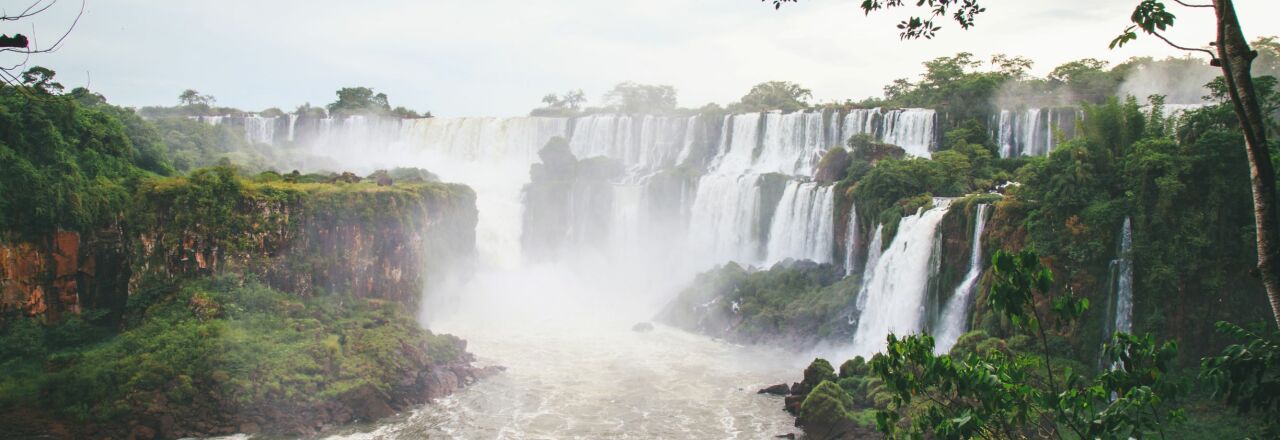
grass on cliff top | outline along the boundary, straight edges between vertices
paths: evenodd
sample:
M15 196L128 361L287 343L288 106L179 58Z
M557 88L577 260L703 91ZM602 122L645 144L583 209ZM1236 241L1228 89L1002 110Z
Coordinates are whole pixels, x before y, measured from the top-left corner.
M462 184L408 180L395 181L392 185L381 186L369 178L354 183L342 181L324 182L305 180L292 182L275 178L256 177L251 179L238 175L235 168L221 166L196 170L185 176L152 179L146 187L146 192L156 194L172 193L193 185L205 186L223 184L237 188L251 195L299 193L314 194L381 193L392 193L415 194L428 193L438 196L445 196L460 192L471 193L470 188Z
M0 407L42 408L59 412L73 420L104 421L140 414L150 409L201 411L228 405L241 408L260 408L266 405L305 405L336 397L367 385L386 393L401 379L432 364L456 360L460 354L455 337L426 332L401 304L333 295L301 300L251 280L224 277L180 286L148 289L130 299L127 331L79 340L66 340L67 325L94 328L75 318L57 326L45 327L30 319L10 320L0 334L0 367L7 372L0 380Z

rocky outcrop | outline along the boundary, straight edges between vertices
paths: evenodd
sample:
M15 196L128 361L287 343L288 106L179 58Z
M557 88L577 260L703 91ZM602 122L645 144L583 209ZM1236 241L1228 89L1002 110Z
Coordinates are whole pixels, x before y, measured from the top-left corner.
M815 174L815 180L824 184L831 184L844 179L847 175L848 169L852 162L852 158L848 153L846 149L842 147L835 147L830 150L823 156L818 165Z
M654 318L658 321L687 331L741 343L765 343L803 349L822 341L851 338L853 328L847 322L848 310L856 293L855 278L842 278L843 270L835 265L787 259L766 270L746 269L732 262L700 274Z
M123 282L127 277L125 257L120 245L121 236L118 229L83 234L75 231L58 230L47 236L35 238L0 238L0 319L7 315L44 316L55 322L68 313L79 313L84 307L115 309L123 307Z
M191 218L186 213L193 208L184 203L189 187L150 188L142 192L141 203L148 214L135 223L133 287L145 276L167 277L208 275L226 272L254 274L275 289L307 297L323 292L342 292L363 298L379 298L413 305L431 276L440 276L457 264L467 265L474 255L474 228L477 216L473 192L466 186L435 183L386 187L367 185L356 189L339 186L271 185L245 188L214 203L229 211L228 218L218 220Z
M121 225L90 232L58 231L45 238L0 239L0 312L49 317L53 321L88 308L121 313L128 295L146 278L170 279L226 273L253 274L275 289L306 297L330 291L415 305L424 285L437 282L448 274L468 273L474 260L476 211L474 192L460 184L427 183L380 186L373 184L253 184L226 175L214 182L191 179L171 179L146 183L139 191L135 212L122 214Z
M599 245L607 242L609 218L614 196L610 181L623 173L622 165L608 157L576 158L571 151L567 140L561 137L554 137L539 152L540 162L530 166L530 183L524 187L524 206L521 241L522 249L526 256L538 260L552 258L561 254L567 244Z

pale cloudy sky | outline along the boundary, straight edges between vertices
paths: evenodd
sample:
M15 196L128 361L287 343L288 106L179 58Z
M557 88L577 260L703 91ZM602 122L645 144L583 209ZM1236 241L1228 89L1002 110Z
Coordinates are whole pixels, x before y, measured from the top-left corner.
M440 116L513 116L527 113L546 92L582 88L594 105L611 85L627 80L676 86L682 107L735 101L755 83L770 80L791 80L812 89L818 102L880 95L882 86L895 78L918 76L921 61L966 50L985 58L997 52L1031 57L1041 75L1064 62L1089 56L1118 62L1133 56L1181 55L1148 36L1121 50L1107 50L1107 44L1124 26L1136 0L983 0L989 11L979 16L977 28L966 32L949 23L936 41L899 41L895 24L909 13L900 9L863 16L856 0L802 0L779 10L755 0L432 0L428 1L244 0L87 0L86 12L61 51L31 60L54 69L67 88L86 85L120 105L172 104L183 89L193 88L216 97L219 104L257 111L274 105L288 110L307 101L318 106L333 101L336 88L364 85L389 94L392 104L431 111ZM1280 34L1280 0L1236 0L1247 38ZM1170 36L1182 45L1203 45L1212 39L1212 10L1174 7L1179 21ZM60 0L53 10L34 21L37 36L48 41L65 28L80 5L78 0ZM0 33L30 32L31 22L18 26L2 23ZM28 0L0 0L10 12Z

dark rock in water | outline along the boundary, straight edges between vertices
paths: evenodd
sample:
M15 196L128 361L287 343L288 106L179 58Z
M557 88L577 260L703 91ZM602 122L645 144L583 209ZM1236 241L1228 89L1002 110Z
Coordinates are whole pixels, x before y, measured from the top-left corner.
M653 330L654 328L653 324L646 322L641 322L636 324L632 328L632 330L638 332L648 332Z
M802 394L803 389L801 384L798 382L793 382L790 388L789 394L796 395Z
M791 389L785 384L777 384L759 390L757 394L767 394L780 396L784 396L788 394Z
M788 434L784 434L775 436L775 438L782 438L787 439L794 440L796 437L794 433L786 433Z
M784 409L789 413L793 415L798 415L801 406L806 396L798 395L787 395L784 400Z

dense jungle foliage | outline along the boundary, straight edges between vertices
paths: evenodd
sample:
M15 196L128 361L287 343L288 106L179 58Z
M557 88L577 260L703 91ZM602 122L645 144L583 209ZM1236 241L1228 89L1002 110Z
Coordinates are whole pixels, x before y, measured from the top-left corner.
M126 436L126 422L162 416L187 423L188 433L214 433L215 427L191 428L190 423L223 423L242 431L236 420L272 408L282 417L325 409L331 402L363 395L390 402L406 378L464 358L462 340L425 331L416 320L410 302L378 300L319 284L311 296L288 293L266 286L249 267L208 278L205 272L169 274L135 272L137 284L119 309L84 303L85 308L56 322L45 316L31 317L9 310L0 319L0 407L15 416L0 418L0 430L23 429L23 418L51 416L80 427L70 435L85 435L97 425L96 435ZM388 214L417 219L422 212L399 213L395 210L419 209L427 193L465 190L440 183L432 173L416 169L381 170L365 179L348 173L248 173L232 163L264 163L265 147L247 143L243 132L178 116L144 119L131 109L110 105L102 96L80 88L62 94L46 68L36 81L20 86L0 85L0 243L47 243L54 230L68 230L118 242L143 233L142 225L218 239L224 253L249 252L265 244L252 239L286 232L287 212L268 225L245 214L245 204L287 199L318 213L314 220L357 221ZM170 218L153 218L163 211L175 214ZM182 249L180 242L159 245Z

